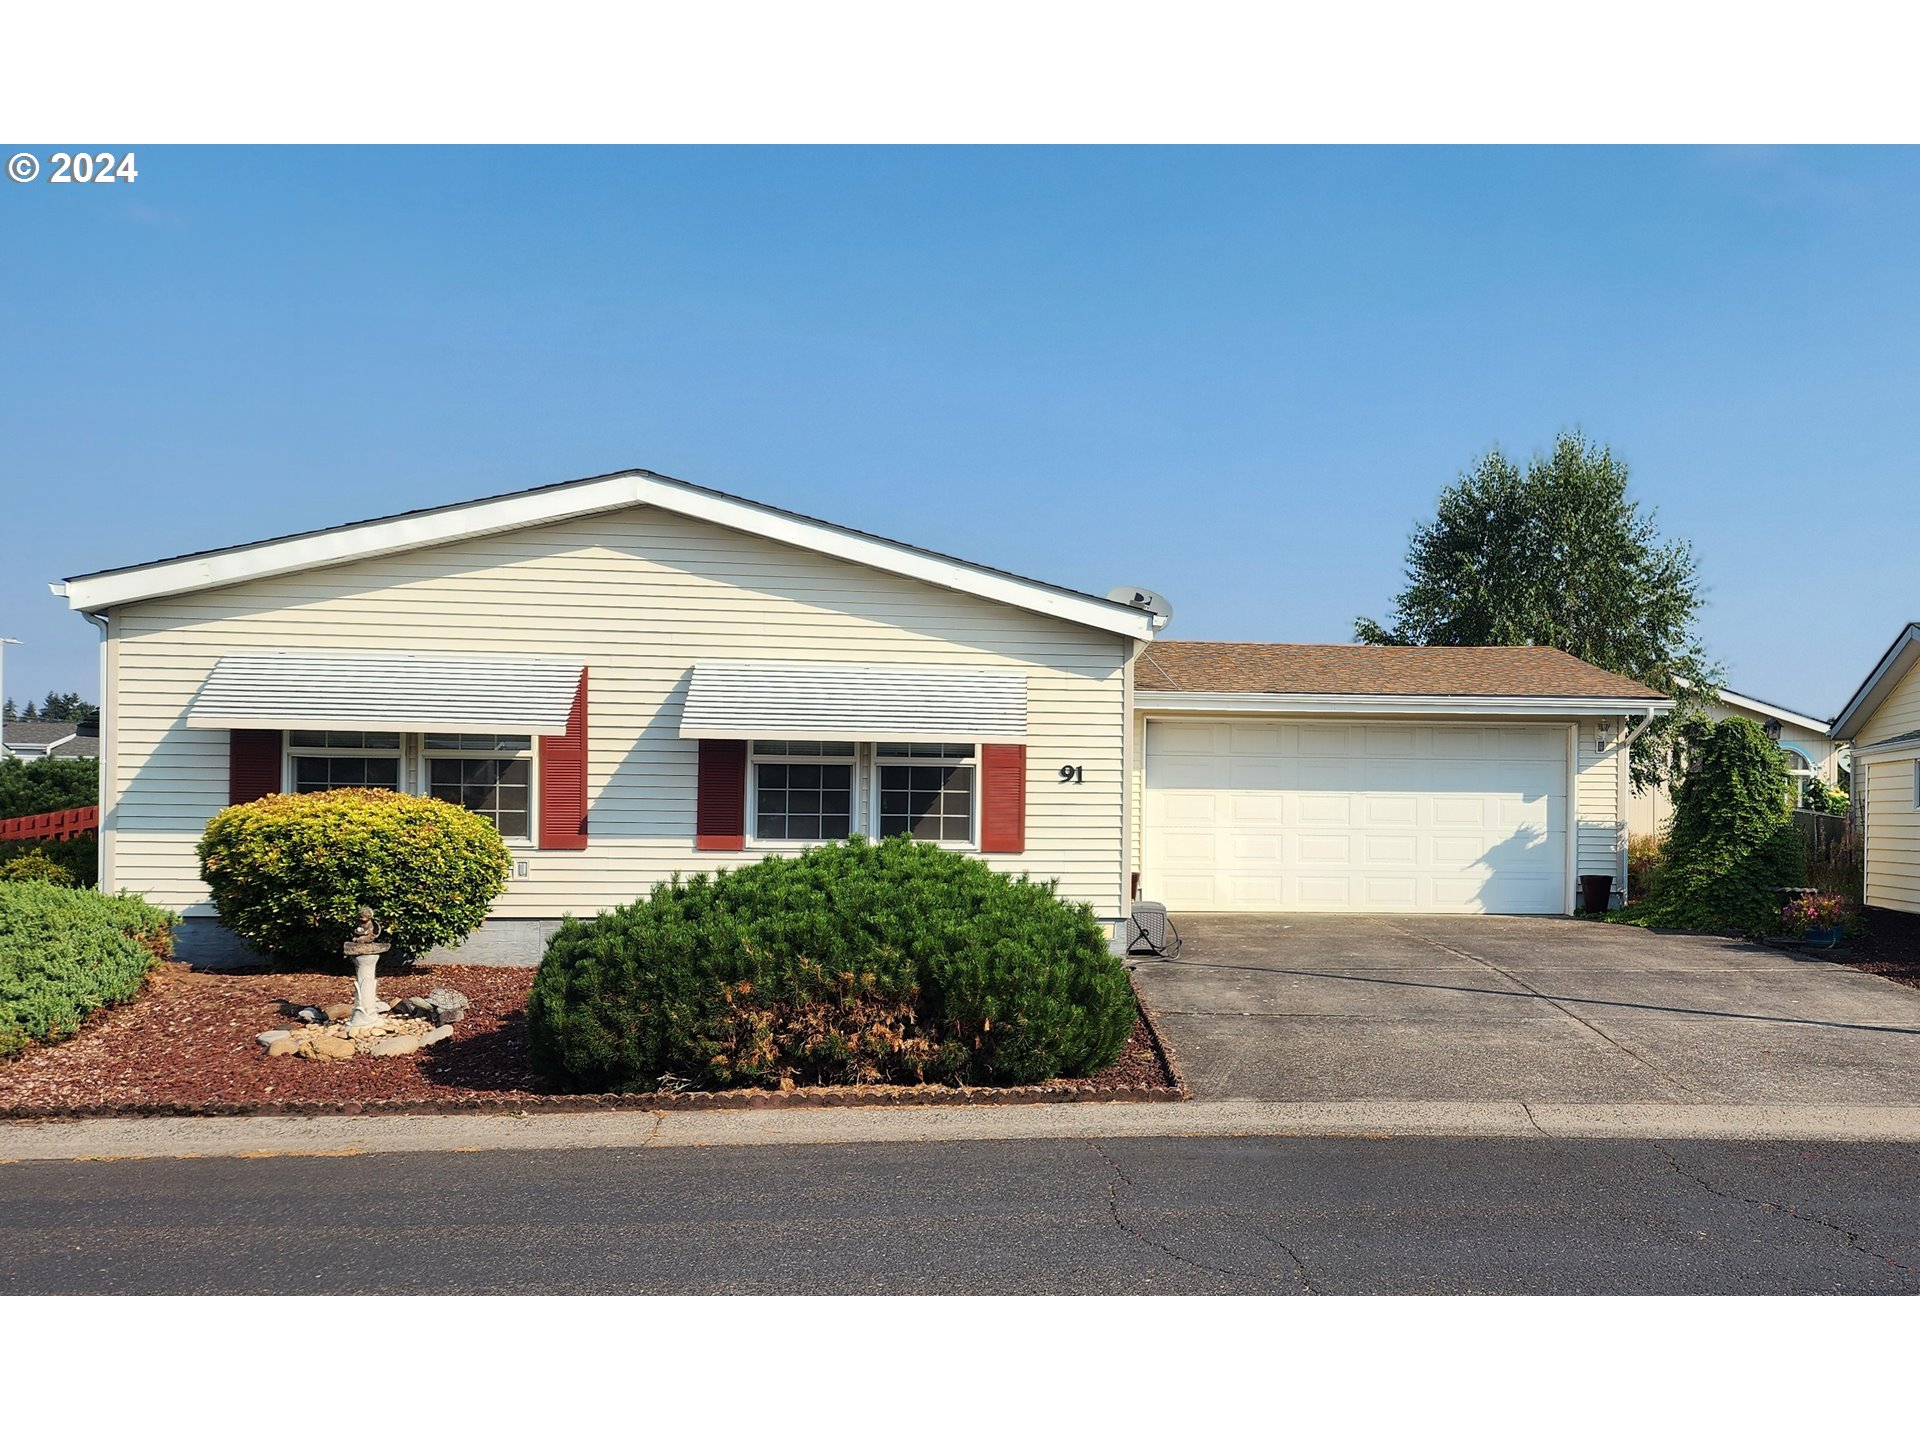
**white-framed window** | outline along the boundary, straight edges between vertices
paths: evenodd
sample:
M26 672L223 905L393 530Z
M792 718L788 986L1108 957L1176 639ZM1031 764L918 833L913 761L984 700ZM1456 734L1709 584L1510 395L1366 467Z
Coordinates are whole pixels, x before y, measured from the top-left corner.
M749 784L753 840L774 843L844 840L852 833L857 753L853 741L755 741L750 745Z
M1810 757L1796 747L1782 743L1779 747L1788 771L1790 792L1794 806L1799 807L1804 805L1808 782L1817 777L1817 771Z
M346 788L378 788L396 790L401 789L402 739L399 733L386 732L294 730L287 733L285 784L290 793L307 794Z
M1920 809L1920 759L1914 760L1914 804L1916 809Z
M534 812L534 755L531 735L491 734L430 734L425 735L421 746L423 791L431 797L459 805L490 820L506 841L531 841Z
M879 838L900 834L949 846L970 847L976 845L978 749L973 744L901 743L881 742L874 745L874 829Z

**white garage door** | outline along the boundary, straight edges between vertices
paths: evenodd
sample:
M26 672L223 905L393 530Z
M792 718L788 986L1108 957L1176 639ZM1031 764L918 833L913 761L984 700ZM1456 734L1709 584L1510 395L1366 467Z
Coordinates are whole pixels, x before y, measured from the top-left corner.
M1567 727L1558 725L1363 724L1265 721L1214 723L1153 721L1147 727L1143 892L1176 910L1560 913L1567 907Z

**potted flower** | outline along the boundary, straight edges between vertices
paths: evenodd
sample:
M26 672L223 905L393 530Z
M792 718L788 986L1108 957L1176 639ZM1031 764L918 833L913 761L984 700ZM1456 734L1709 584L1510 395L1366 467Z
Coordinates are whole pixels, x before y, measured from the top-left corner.
M1782 919L1786 931L1808 945L1825 948L1835 946L1843 936L1848 906L1846 900L1839 895L1814 893L1792 897L1783 908Z

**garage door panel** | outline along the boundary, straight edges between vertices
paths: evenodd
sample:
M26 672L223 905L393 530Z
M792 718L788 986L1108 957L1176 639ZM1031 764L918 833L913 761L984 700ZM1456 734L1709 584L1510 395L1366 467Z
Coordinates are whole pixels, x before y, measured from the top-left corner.
M1233 725L1155 721L1148 725L1146 805L1148 892L1176 908L1269 911L1281 909L1557 913L1566 907L1566 731L1557 725L1396 725L1274 721Z

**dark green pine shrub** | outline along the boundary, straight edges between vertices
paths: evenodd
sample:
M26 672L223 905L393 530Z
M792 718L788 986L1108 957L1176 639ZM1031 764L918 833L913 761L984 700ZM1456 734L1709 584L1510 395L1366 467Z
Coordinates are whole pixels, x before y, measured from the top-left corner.
M1614 920L1658 928L1755 935L1778 933L1782 928L1780 887L1804 885L1806 872L1803 845L1792 823L1786 767L1778 746L1752 720L1736 717L1696 730L1688 742L1697 765L1680 781L1662 866L1653 874L1645 899L1613 915Z
M0 760L0 820L96 805L98 796L98 761L92 758L71 758L49 757L26 763L15 756Z
M509 852L490 820L451 803L378 789L341 789L308 795L276 795L222 810L209 823L197 850L201 871L223 924L271 959L290 966L343 966L342 946L353 930L360 906L371 907L391 948L386 958L397 964L439 946L456 947L483 922L509 876Z
M529 998L528 1021L534 1065L549 1080L579 1091L641 1091L679 1084L703 1088L861 1082L1025 1083L1097 1070L1115 1061L1135 1021L1130 979L1088 907L1060 901L1051 885L999 874L978 860L898 836L874 845L857 837L724 872L658 885L650 897L585 921L568 918L548 946Z
M42 881L0 882L0 1059L14 1056L30 1042L60 1040L74 1033L89 1013L104 1005L125 1001L138 992L148 972L171 954L171 927L176 917L135 897L66 888Z

